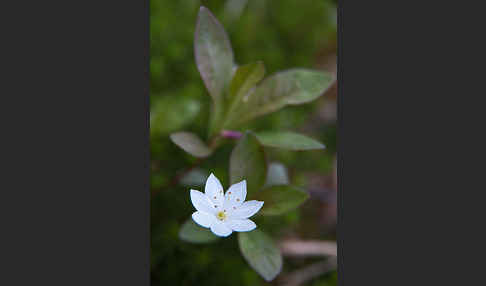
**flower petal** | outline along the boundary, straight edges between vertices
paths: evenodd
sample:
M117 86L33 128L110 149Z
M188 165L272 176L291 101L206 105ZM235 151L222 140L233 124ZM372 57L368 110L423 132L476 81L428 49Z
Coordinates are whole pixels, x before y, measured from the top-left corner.
M234 219L244 219L248 218L252 216L260 210L264 203L265 202L261 201L251 200L253 201L249 201L245 202L240 206L231 212L231 218Z
M246 180L244 180L231 186L227 191L225 195L225 197L224 208L228 210L228 211L232 211L234 210L243 203L246 198L247 191L246 186Z
M206 182L205 189L205 193L207 197L211 200L213 204L219 206L217 207L221 208L223 207L224 199L223 188L219 180L215 177L213 173L211 173Z
M229 236L232 232L231 228L230 228L224 223L223 222L216 219L215 219L211 225L210 228L211 230L215 235L224 237Z
M190 193L191 201L196 210L209 213L214 213L215 209L210 200L202 193L198 191L190 189Z
M214 221L215 219L214 215L212 214L201 211L197 211L192 214L192 219L199 225L206 228L209 228Z
M249 219L242 219L244 220L237 219L233 219L235 220L230 220L226 222L227 226L231 228L233 231L244 232L253 230L256 228L256 224L252 221Z

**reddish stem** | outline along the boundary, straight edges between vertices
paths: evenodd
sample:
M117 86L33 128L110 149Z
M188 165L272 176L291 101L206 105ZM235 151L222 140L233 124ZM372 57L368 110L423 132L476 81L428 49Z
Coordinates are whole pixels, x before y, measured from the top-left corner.
M242 137L242 133L237 131L229 130L222 130L221 132L221 136L225 138L238 139Z

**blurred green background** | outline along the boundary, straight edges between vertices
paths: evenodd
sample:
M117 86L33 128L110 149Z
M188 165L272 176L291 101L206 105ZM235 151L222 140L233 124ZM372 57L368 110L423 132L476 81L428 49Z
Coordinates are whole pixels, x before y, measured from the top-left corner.
M334 0L218 0L210 1L183 0L150 0L150 25L151 45L150 49L151 159L151 273L152 285L286 285L283 279L310 265L324 259L317 257L284 257L283 272L272 282L266 283L247 264L239 252L237 240L234 235L210 244L197 245L181 241L178 236L179 227L189 218L193 211L188 192L190 188L202 190L202 182L211 171L221 180L225 188L229 187L228 166L232 143L224 146L176 183L174 179L182 171L193 165L196 160L173 144L168 137L171 132L184 130L194 132L206 139L209 116L210 99L196 67L193 49L193 39L197 13L201 5L208 7L222 23L229 35L237 64L245 64L260 60L264 62L267 76L277 71L297 67L322 69L336 73L336 4ZM262 130L292 130L314 137L328 146L325 150L294 152L266 148L267 159L272 162L282 162L288 169L291 183L307 190L312 196L302 207L286 215L277 217L262 217L256 220L258 226L271 234L276 241L287 239L318 240L335 240L336 206L335 156L336 152L336 86L311 104L287 107L273 114L259 118L241 129ZM300 285L337 285L335 270L306 280Z

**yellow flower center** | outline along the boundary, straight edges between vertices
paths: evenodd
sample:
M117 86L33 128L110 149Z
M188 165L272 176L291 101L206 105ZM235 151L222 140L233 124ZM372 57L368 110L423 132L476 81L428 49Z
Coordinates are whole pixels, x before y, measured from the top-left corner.
M226 219L226 217L227 217L225 212L221 211L216 214L218 215L216 215L218 219L222 221Z

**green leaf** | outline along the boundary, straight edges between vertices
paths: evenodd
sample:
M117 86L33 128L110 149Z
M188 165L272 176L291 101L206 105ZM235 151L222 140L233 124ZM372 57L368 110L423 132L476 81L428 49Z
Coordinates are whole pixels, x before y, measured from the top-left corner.
M264 184L267 172L267 165L263 148L260 144L257 139L252 133L246 132L236 145L231 154L230 159L230 178L231 184L237 183L243 180L247 180L247 190L248 194L256 193Z
M247 95L250 90L255 87L257 83L263 79L265 72L264 66L262 62L258 62L249 64L238 67L232 80L230 85L229 98L229 106L226 119L225 126L230 127L232 122L239 117L239 112L238 107L241 105L245 95Z
M256 195L256 200L264 201L264 205L260 211L260 214L265 215L280 215L285 213L296 208L308 199L309 195L304 191L296 187L288 185L276 185L264 189Z
M309 102L321 96L335 81L332 74L326 72L303 69L293 69L277 73L265 79L262 83L258 85L254 92L250 94L240 107L241 116L237 124L243 123L256 117L264 115L278 110L287 105L295 105Z
M305 150L324 149L325 145L313 139L303 135L297 133L289 132L261 132L255 134L262 145L270 147L274 147L287 149L292 150Z
M233 53L230 41L222 25L206 7L201 7L198 16L195 34L195 56L198 69L208 90L214 99L222 95L224 88L228 86L232 76L233 63Z
M209 175L209 174L206 170L199 168L194 168L194 169L185 174L180 180L181 185L188 187L197 188L203 188L207 179Z
M279 163L271 163L268 168L268 172L266 180L265 186L282 185L285 185L289 183L288 174L286 167L283 164Z
M201 105L199 101L187 97L169 96L158 96L151 99L150 122L150 136L166 136L170 133L179 130L193 121L196 117L201 109Z
M212 233L209 229L204 228L198 225L190 218L182 226L179 232L179 236L182 240L193 243L205 243L214 241L218 239L218 237Z
M251 267L267 281L273 280L280 272L282 268L282 257L279 249L272 239L263 232L258 229L250 232L242 232L238 233L239 246L242 254Z
M170 135L171 140L178 146L188 153L196 157L200 157L201 158L209 156L213 152L196 134L188 132L178 132Z
M196 27L194 44L196 64L207 89L213 99L214 104L211 111L210 136L217 130L223 118L225 102L224 96L225 90L229 85L233 74L234 59L231 44L227 35L223 27L220 23L207 8L201 6L198 16Z

